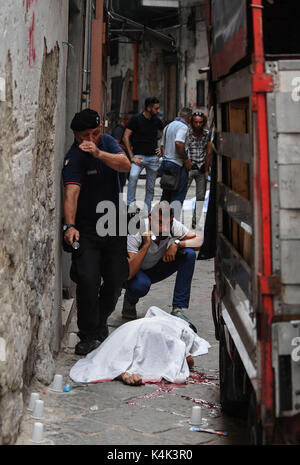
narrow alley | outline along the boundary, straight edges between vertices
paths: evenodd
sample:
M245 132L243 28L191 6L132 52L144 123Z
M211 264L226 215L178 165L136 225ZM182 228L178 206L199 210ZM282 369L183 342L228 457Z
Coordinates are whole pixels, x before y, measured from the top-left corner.
M300 116L300 93L299 0L13 0L1 3L0 26L0 445L101 445L110 453L146 446L200 453L197 445L219 446L300 444ZM110 334L109 342L126 329L124 314L135 320L130 328L155 327L138 334L142 343L134 345L135 338L124 338L117 354L110 357L118 366L113 375L111 364L100 363L114 379L122 376L123 381L74 383L69 370ZM145 362L148 371L135 373L134 378L164 379L134 387L125 384L128 370ZM167 345L165 360L158 344L145 344L141 335L157 334ZM144 205L147 219L131 231L129 224ZM186 379L194 348L200 353L184 385L164 381ZM159 320L143 319L150 307L162 309ZM60 390L52 390L54 379L63 381ZM172 204L164 227L165 203ZM192 325L210 346L195 336ZM192 420L200 406L201 420ZM200 250L194 273L195 251ZM158 200L166 202L155 211ZM175 376L166 378L165 368ZM119 363L124 353L126 367Z
M226 416L221 412L219 395L219 344L215 338L214 325L211 312L211 294L214 281L214 259L197 261L192 286L191 300L188 316L198 329L198 334L211 344L208 354L195 357L195 366L186 385L175 385L163 383L140 386L128 386L119 381L78 386L74 385L69 392L57 393L50 390L48 386L38 383L31 386L31 391L39 393L39 398L44 401L44 444L63 445L172 445L183 446L185 450L190 445L229 445L246 444L246 421ZM172 296L175 278L173 276L161 283L154 284L148 295L138 303L138 317L143 317L150 306L155 305L170 313ZM69 347L70 333L76 329L76 317L75 312L63 347L56 362L56 373L63 375L63 386L73 383L68 376L70 368L80 357L74 355L74 349ZM195 404L201 406L203 422L203 428L226 432L227 436L189 431L192 409ZM31 439L33 424L32 412L27 411L22 422L21 431L17 445L32 444ZM109 318L110 332L125 322L121 317L123 296L120 296L115 312ZM137 200L143 200L145 181L141 179L138 186ZM161 190L157 178L154 202L159 200ZM194 198L194 187L190 188L188 199ZM187 224L192 211L185 211ZM199 224L203 229L204 211Z

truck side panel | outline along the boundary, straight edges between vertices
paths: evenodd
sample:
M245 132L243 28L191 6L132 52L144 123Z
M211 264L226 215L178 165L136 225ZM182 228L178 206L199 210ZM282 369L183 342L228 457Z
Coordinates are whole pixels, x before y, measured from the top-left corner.
M272 258L273 274L280 276L281 290L279 295L274 297L274 321L272 325L272 360L275 376L275 411L276 417L290 417L300 412L300 357L298 357L297 346L300 346L300 230L300 158L299 154L300 140L300 95L294 90L300 82L300 60L281 60L266 62L266 71L273 75L275 85L274 92L268 94L267 99L270 154L271 199L272 221Z

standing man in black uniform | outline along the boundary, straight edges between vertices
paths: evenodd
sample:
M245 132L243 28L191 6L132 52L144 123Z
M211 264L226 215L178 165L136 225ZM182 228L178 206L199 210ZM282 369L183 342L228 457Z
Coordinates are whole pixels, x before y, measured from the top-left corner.
M85 355L97 347L108 336L107 319L114 309L119 295L119 290L128 276L127 248L126 237L105 235L101 236L97 233L96 226L101 214L96 212L97 206L101 201L111 201L116 209L116 217L111 220L117 222L118 216L120 184L118 172L129 172L131 163L111 135L101 134L100 119L98 113L90 109L85 109L74 116L71 125L75 139L65 158L63 172L63 177L65 190L64 203L64 241L71 246L75 240L79 241L80 247L72 252L71 278L77 285L76 291L78 315L78 335L80 340L75 348L75 353L79 355Z

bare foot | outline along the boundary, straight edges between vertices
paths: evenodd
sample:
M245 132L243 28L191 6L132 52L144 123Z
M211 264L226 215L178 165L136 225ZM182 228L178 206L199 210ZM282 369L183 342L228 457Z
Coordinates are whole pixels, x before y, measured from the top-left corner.
M137 373L133 374L126 372L125 372L120 375L120 379L126 384L131 385L139 385L143 384L142 379L142 377L138 374Z
M190 369L194 367L194 360L192 356L190 355L191 356L187 356L186 358L188 365Z

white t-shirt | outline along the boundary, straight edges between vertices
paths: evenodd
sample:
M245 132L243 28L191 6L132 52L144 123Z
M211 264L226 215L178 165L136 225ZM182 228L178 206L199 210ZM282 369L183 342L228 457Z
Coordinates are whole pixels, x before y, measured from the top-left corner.
M188 228L174 218L173 221L170 237L168 237L157 244L152 241L150 246L143 261L141 268L142 270L146 270L151 268L157 264L162 258L169 245L176 239L181 239L188 233ZM140 232L134 235L127 235L127 252L138 253L139 249L143 242L142 234ZM146 231L148 228L148 220L146 220Z

